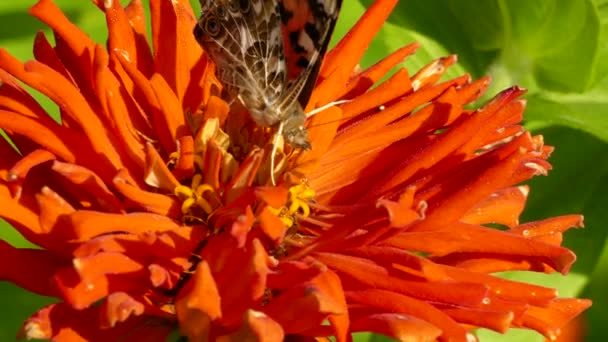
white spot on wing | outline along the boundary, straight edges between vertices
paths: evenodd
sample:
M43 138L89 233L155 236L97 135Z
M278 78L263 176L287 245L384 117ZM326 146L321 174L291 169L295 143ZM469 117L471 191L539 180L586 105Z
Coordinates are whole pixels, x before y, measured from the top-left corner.
M315 51L315 48L314 43L309 36L305 31L301 31L299 37L298 41L298 45L299 45L309 52L309 53Z

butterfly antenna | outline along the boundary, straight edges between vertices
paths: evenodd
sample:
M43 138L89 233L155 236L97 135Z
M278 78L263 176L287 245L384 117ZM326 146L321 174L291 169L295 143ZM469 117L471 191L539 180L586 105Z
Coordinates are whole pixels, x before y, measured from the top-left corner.
M270 174L271 182L273 186L276 186L276 181L274 177L275 161L275 155L276 157L278 143L284 127L284 125L282 121L273 137L272 149L270 157Z
M319 123L312 125L307 126L308 130L309 129L316 127L322 126L333 123L338 122L345 122L354 118L361 117L361 118L365 118L367 116L360 116L363 114L361 113L358 114L346 117L342 117L338 119ZM381 112L385 110L387 108L383 105L380 105L377 109L377 111ZM318 113L316 108L315 110L310 112L314 112L313 115ZM335 101L338 102L343 102L341 101ZM347 101L348 103L348 100L344 100Z
M309 118L321 112L330 107L347 103L351 102L351 100L339 100L337 101L331 102L327 104L313 110L307 113L306 112L306 117Z

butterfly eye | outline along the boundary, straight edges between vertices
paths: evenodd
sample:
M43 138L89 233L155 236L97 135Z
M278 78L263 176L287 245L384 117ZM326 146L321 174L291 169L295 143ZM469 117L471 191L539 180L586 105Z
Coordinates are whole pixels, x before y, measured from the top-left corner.
M218 20L215 16L209 16L205 18L204 27L205 31L212 37L216 37L219 35L220 31L220 24Z

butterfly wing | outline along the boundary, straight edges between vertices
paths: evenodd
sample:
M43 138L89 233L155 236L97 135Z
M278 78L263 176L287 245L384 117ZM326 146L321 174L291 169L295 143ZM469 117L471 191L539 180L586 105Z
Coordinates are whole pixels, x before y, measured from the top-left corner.
M325 54L341 8L342 0L278 0L283 26L283 40L289 80L283 98L282 107L289 107L289 103L296 97L302 107L305 107L314 88L321 65L322 59Z
M287 78L280 13L276 0L200 0L202 12L201 17L194 29L195 37L217 66L218 76L232 97L238 97L249 110L254 120L261 125L272 125L280 120L274 111L266 110L269 105L277 101L286 87Z

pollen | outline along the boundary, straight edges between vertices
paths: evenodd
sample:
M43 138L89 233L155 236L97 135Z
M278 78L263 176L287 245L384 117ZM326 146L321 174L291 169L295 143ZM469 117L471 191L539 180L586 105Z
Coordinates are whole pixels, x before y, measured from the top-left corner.
M307 184L303 183L295 186L292 186L289 190L289 198L288 203L289 213L293 215L297 213L304 216L310 216L310 208L308 202L314 198L315 194L314 190L310 188Z
M221 206L221 200L211 185L202 183L202 174L195 174L192 178L190 186L183 185L177 186L174 190L174 195L183 202L181 208L182 214L192 217L196 217L204 221L217 209ZM199 217L202 214L205 218Z
M304 183L303 183L290 187L288 191L288 199L285 206L278 208L269 207L270 212L275 215L289 228L295 225L297 216L301 216L308 217L311 212L309 202L313 200L315 195L314 190Z

